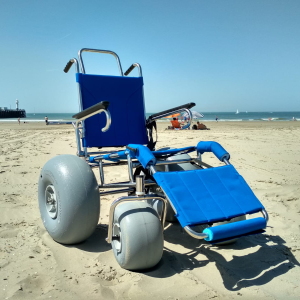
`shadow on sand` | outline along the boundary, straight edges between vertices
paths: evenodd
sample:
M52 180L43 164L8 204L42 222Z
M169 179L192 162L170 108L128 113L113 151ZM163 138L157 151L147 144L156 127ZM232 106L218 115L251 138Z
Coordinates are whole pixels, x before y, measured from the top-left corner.
M112 249L110 244L107 243L105 239L106 239L107 235L107 226L105 225L101 225L99 224L96 228L96 229L93 233L88 239L83 242L73 245L63 245L66 247L74 248L74 247L87 252L99 252L99 253L108 251Z
M223 246L214 246L209 244L204 241L191 238L179 225L174 224L165 229L165 240L173 244L179 244L190 251L184 254L178 253L166 248L164 250L163 258L157 266L149 270L142 272L148 276L160 278L169 277L184 271L204 267L210 263L214 263L219 271L222 278L225 288L231 291L237 291L246 287L263 285L271 281L276 277L286 273L291 269L300 265L281 237L264 234L245 237L241 238L234 244ZM228 261L222 256L222 249L232 249L232 259ZM206 259L199 261L195 258L201 253ZM246 254L241 254L240 250L248 249L252 253Z

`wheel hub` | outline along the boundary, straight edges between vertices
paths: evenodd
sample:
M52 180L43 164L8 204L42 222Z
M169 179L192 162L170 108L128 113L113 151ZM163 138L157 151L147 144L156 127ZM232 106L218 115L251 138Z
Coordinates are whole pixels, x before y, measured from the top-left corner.
M49 215L52 219L55 219L57 217L58 207L58 202L56 197L56 193L55 189L53 185L48 185L45 191L45 199L46 209Z

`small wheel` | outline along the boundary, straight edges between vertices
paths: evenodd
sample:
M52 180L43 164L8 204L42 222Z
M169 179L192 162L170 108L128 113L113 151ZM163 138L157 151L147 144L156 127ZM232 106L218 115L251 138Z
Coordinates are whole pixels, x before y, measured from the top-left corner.
M246 216L244 215L242 216L241 216L233 218L229 221L225 221L214 223L213 224L211 227L230 223L237 222L244 220L246 220ZM214 244L220 246L224 245L227 245L235 243L238 239L239 238L236 238L222 242ZM198 225L194 227L195 230L199 232L203 232L204 229L210 227L209 225L204 224L202 225Z
M161 224L157 214L153 208L146 201L135 201L120 204L116 207L114 215L112 248L116 259L122 268L129 270L138 270L150 268L156 265L161 259L163 251L163 233Z
M89 237L95 229L98 223L100 210L99 192L97 182L93 172L88 164L77 156L71 155L60 155L49 160L44 166L40 174L38 186L38 191L39 207L44 226L52 238L56 241L63 244L75 244L83 241Z

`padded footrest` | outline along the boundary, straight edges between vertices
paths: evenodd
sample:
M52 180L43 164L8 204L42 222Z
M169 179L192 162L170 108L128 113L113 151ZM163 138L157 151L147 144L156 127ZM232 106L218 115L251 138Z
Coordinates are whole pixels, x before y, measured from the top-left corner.
M255 213L260 211L265 208L256 197L241 175L240 176L232 165L229 165L220 167L187 171L173 172L158 172L153 175L158 185L162 188L169 199L172 203L177 212L176 216L182 227L221 221L233 218L238 216Z
M213 227L206 228L203 232L204 233L208 235L208 237L204 240L212 242L218 240L222 240L230 238L244 235L264 229L266 226L266 221L264 218L260 217L258 218L257 218L246 220L220 225Z

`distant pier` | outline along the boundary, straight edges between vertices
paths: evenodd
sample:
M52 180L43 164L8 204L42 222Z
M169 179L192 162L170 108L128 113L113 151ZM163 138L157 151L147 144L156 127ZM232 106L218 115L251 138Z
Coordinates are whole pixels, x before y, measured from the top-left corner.
M2 107L0 107L0 118L26 118L26 111L23 109L16 110L14 109L9 109Z
M9 109L6 107L0 107L0 118L26 118L26 111L23 109L19 109L19 102L20 101L16 100L16 109Z

